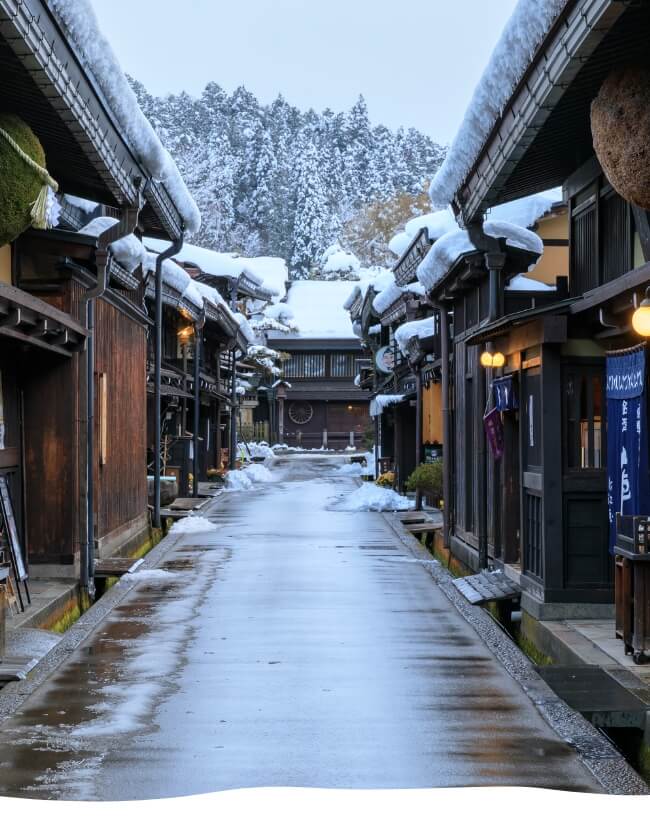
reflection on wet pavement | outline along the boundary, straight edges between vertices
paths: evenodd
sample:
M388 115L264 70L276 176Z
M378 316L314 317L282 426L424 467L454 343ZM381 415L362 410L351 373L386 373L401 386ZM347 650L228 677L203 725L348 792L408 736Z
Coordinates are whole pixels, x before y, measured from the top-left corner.
M184 537L160 567L122 580L134 584L128 598L0 730L0 793L27 797L108 800L164 797L251 786L404 787L519 785L597 791L597 785L570 749L549 729L523 693L435 585L423 566L396 541L379 514L327 512L335 494L355 489L353 479L337 474L332 460L324 457L280 461L282 481L223 496L208 514L219 530Z

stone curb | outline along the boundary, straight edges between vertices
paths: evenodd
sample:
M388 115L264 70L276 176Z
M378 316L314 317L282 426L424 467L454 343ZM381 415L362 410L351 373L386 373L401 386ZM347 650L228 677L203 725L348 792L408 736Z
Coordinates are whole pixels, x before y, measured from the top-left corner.
M650 789L608 740L580 714L570 708L541 678L532 663L516 644L482 608L470 604L453 585L452 576L411 533L407 531L392 512L384 512L380 514L389 529L416 558L428 560L424 566L438 586L462 616L474 629L482 640L523 690L544 719L559 737L573 748L581 761L608 794L643 795L650 794Z
M8 683L0 692L0 724L12 716L38 687L45 682L84 641L89 638L115 608L120 605L133 589L133 584L119 581L112 587L77 620L62 636L61 640L49 651L44 655L30 672L25 680ZM156 568L173 549L184 535L169 533L143 558L143 562L136 571ZM201 511L206 512L217 504L222 495L218 495L214 499L206 504Z

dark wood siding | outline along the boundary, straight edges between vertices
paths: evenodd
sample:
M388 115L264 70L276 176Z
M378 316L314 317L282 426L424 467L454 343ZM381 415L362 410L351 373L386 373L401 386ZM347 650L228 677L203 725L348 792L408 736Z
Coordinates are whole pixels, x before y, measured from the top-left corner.
M143 327L103 300L98 300L96 304L95 380L96 386L95 423L95 471L97 483L96 500L96 537L101 538L147 512L146 452L146 333ZM99 466L99 452L101 428L99 377L103 372L106 377L106 462Z

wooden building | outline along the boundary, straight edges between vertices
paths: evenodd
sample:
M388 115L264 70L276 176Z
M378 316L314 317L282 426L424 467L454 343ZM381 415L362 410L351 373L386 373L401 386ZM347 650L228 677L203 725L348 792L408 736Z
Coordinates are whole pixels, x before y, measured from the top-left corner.
M608 353L632 347L639 341L630 320L650 280L648 212L624 199L604 173L595 154L589 109L614 68L644 61L650 26L649 4L568 0L546 29L538 31L539 45L502 106L502 113L480 143L469 172L454 171L454 146L450 153L452 206L474 242L474 251L456 255L436 277L421 274L431 296L453 317L450 395L455 407L450 440L454 445L447 534L453 552L469 566L499 565L521 586L523 611L537 618L591 617L612 613L614 561L608 549L609 532L607 482L605 361ZM524 271L533 258L486 233L482 217L491 207L556 186L561 184L568 209L568 283L557 259L546 265L544 280L558 274L556 291L540 292L506 288L516 273ZM493 380L502 387L502 458L497 461L488 453L482 418ZM621 127L618 148L623 148L635 133ZM500 367L481 367L482 353L488 362L496 356ZM625 90L618 104L624 113ZM440 194L434 179L433 196Z
M1 401L0 473L7 478L21 542L19 546L31 577L78 578L91 593L94 556L137 545L149 536L146 477L146 347L151 323L144 306L143 265L122 266L113 250L120 242L140 246L133 231L143 230L177 241L184 232L186 199L154 179L148 163L125 136L125 128L109 104L97 76L80 57L79 48L67 34L65 26L44 1L0 2L0 6L0 111L27 125L43 148L50 178L57 181L59 191L99 203L97 214L107 217L92 234L76 232L84 218L73 202L64 201L59 228L19 230L0 250L0 348ZM0 211L0 226L8 214Z
M269 331L267 341L268 347L287 353L290 357L284 364L280 383L270 390L270 407L276 439L289 445L307 448L344 449L351 446L361 447L369 429L368 398L355 387L355 379L368 360L357 337L352 330L344 304L354 286L354 281L297 281L290 284L286 304L294 315L298 331L290 335Z

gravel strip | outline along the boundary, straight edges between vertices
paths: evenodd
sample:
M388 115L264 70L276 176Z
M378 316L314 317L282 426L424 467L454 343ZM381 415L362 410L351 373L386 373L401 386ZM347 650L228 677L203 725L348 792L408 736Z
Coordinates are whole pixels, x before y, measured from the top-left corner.
M469 623L508 672L519 684L545 720L564 742L572 746L580 759L608 794L650 794L650 789L608 740L580 714L570 708L541 678L530 660L481 607L471 605L453 585L453 576L436 560L432 559L430 553L413 534L407 531L395 515L389 512L381 514L388 527L415 557L426 560L422 563L441 590L463 617Z

